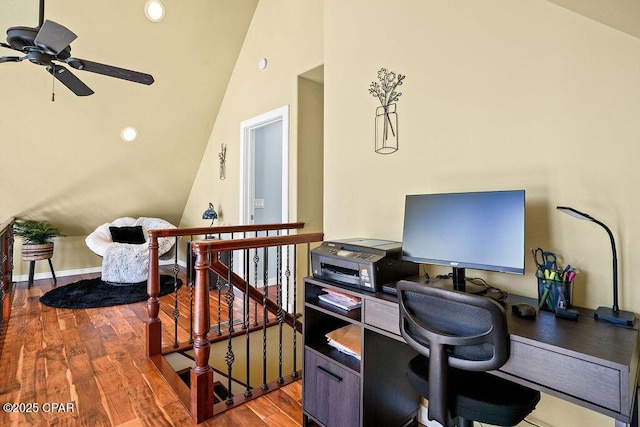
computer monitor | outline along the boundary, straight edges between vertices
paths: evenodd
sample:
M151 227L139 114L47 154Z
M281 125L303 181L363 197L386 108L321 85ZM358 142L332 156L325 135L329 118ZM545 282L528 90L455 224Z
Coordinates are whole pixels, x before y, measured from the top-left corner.
M524 274L525 194L524 190L506 191L406 195L402 247L402 259L419 263L453 267L453 288L474 293L478 293L486 289L465 283L465 268L519 274Z

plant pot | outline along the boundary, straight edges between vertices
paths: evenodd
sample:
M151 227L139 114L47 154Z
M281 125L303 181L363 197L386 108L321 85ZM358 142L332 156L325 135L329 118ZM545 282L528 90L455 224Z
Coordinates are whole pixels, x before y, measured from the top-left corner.
M34 261L48 259L52 258L54 247L54 243L52 242L41 244L22 244L22 261Z

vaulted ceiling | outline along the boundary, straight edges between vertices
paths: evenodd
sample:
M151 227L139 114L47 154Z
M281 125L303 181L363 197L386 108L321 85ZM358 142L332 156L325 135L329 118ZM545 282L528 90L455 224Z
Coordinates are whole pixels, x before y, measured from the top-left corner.
M547 0L565 8L635 37L640 38L640 0L608 0L604 1L600 0Z
M154 85L146 86L82 71L74 71L96 94L86 97L77 97L49 75L43 67L27 62L0 64L0 221L12 216L46 219L58 225L69 235L87 235L95 226L119 216L159 216L177 224L198 169L231 74L258 0L163 0L167 10L165 19L159 23L150 23L142 12L146 0L46 0L45 17L64 25L79 36L72 44L73 56L153 74ZM636 37L640 37L640 0L547 0L557 5ZM37 26L39 0L0 0L0 32L11 26ZM134 143L124 143L119 136L125 126L135 126L140 134ZM0 56L17 54L12 50L0 48ZM55 102L50 101L55 90Z
M46 0L45 18L62 24L79 36L72 44L72 56L152 74L156 82L147 86L88 72L71 70L96 93L85 97L78 97L50 76L43 67L26 61L0 64L0 178L1 186L0 221L12 216L46 219L60 226L67 235L84 235L98 225L120 216L159 216L178 224L227 85L258 0L163 0L167 16L159 23L148 22L143 11L146 0ZM15 26L38 26L39 0L0 0L0 29L3 42L6 29ZM137 141L124 143L119 136L125 126L135 126L138 131ZM15 51L0 47L0 56L17 55Z

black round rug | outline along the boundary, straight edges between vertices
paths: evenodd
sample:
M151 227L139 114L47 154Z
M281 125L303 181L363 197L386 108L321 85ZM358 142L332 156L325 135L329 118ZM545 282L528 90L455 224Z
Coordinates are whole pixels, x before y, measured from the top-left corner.
M79 281L55 288L44 294L40 299L41 303L51 307L76 309L95 308L134 303L148 300L147 282L125 286L115 286L104 282L99 278L93 278ZM174 292L174 277L167 275L160 275L160 291L158 297ZM178 288L183 282L178 279Z

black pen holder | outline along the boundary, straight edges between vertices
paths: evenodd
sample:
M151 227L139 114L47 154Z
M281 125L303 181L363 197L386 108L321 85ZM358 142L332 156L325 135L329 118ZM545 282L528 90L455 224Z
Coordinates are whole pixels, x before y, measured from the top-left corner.
M538 305L541 310L550 311L554 312L557 308L566 309L571 308L573 281L573 276L571 281L561 280L554 280L542 278L538 278Z

